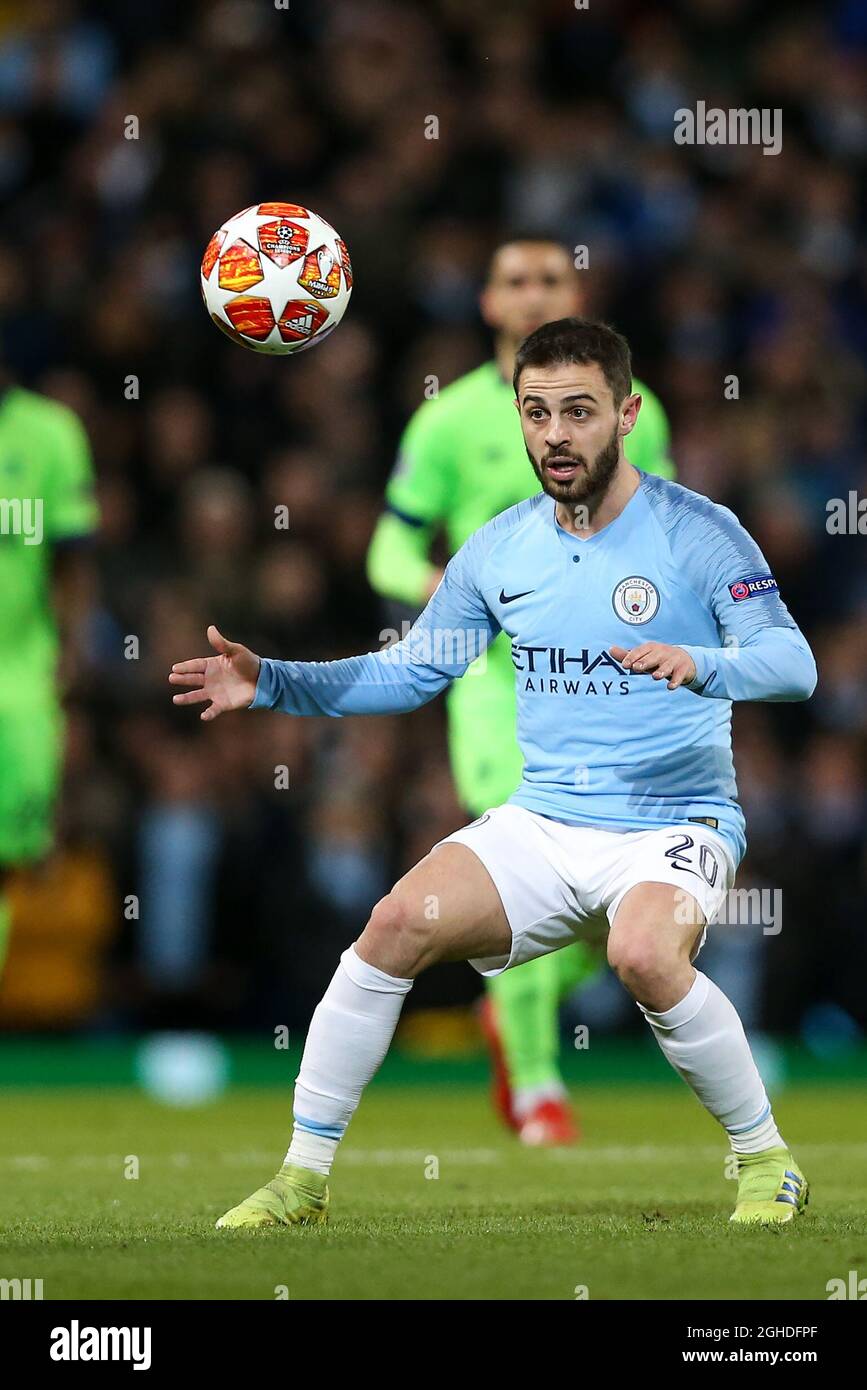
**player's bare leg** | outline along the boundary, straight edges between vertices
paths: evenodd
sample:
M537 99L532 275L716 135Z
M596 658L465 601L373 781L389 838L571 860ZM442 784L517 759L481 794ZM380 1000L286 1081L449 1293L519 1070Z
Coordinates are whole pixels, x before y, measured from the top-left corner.
M465 846L452 843L436 847L377 904L359 940L344 953L333 978L312 1019L296 1084L292 1141L282 1169L271 1182L219 1219L218 1227L245 1228L277 1224L309 1224L326 1220L329 1196L326 1180L338 1145L367 1085L385 1057L398 1021L403 1001L418 973L439 961L509 955L511 932L497 890L479 858Z
M779 1133L744 1031L733 1005L717 986L691 964L705 925L697 903L685 892L663 883L641 883L630 890L619 905L609 936L608 955L610 964L642 1010L666 1058L690 1086L707 1110L725 1127L738 1162L738 1199L732 1221L776 1224L790 1220L806 1206L808 1186Z
M433 963L508 954L511 948L511 933L499 895L487 870L472 851L460 844L446 844L436 847L398 881L390 893L377 904L354 948L361 959L389 974L412 979Z

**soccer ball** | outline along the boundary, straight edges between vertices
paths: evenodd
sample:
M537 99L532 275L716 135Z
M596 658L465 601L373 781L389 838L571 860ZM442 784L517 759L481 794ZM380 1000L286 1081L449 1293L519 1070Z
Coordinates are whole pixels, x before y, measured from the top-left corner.
M234 341L259 353L283 355L298 352L324 340L338 325L347 308L353 284L352 269L346 244L328 223L311 210L290 202L265 202L248 208L227 220L209 241L201 264L201 290L206 307L217 326Z

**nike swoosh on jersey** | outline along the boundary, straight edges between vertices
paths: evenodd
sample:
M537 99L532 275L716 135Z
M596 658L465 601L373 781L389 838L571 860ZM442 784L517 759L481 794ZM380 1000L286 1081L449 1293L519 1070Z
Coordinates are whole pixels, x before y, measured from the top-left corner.
M512 595L507 596L502 588L499 597L502 604L507 604L535 592L532 590Z

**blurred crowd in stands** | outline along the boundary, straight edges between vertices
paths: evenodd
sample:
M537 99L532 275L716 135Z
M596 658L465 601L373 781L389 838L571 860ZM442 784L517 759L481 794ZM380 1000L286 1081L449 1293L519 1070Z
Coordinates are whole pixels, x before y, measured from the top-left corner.
M93 447L103 519L79 662L69 682L69 744L58 856L17 887L18 932L51 937L57 977L4 1009L5 1025L303 1027L342 950L391 881L465 818L451 791L441 701L405 718L335 721L235 715L208 726L172 706L165 676L172 661L204 652L207 623L267 655L323 659L378 647L387 617L365 581L364 557L400 432L434 374L442 387L491 353L475 301L491 244L504 227L547 227L588 248L587 311L611 319L631 340L637 370L668 408L679 481L732 507L763 547L789 607L815 647L821 682L810 706L743 706L735 711L736 756L750 845L740 881L782 890L782 931L733 948L754 988L753 1022L831 1041L866 1025L867 536L828 534L828 499L867 496L867 10L856 0L779 6L766 0L685 0L675 3L472 0L292 0L286 8L263 0L153 0L142 6L7 0L0 8L0 354L16 380L69 403L85 421ZM198 263L211 233L226 217L259 199L307 202L337 227L351 250L357 285L346 321L326 344L291 361L248 354L216 332L199 300ZM783 148L674 144L674 110L706 105L782 109ZM413 1006L472 1000L479 982L467 966L434 971L413 993ZM289 529L274 529L277 506L288 507Z

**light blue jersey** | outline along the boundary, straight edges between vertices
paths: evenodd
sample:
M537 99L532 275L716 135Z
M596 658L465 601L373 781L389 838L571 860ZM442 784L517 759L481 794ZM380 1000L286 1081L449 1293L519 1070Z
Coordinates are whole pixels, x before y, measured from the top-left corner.
M638 488L616 519L584 541L560 528L553 499L542 493L507 510L472 535L450 562L438 589L406 638L389 649L331 663L263 661L253 705L306 716L400 712L423 705L462 673L501 629L510 635L517 683L518 739L524 758L523 780L510 802L553 819L608 830L643 830L707 818L726 837L738 863L745 849L744 820L737 798L731 744L731 700L795 701L808 698L816 684L816 667L808 645L783 604L762 552L730 511L675 483L640 473ZM647 640L682 646L695 660L697 675L691 687L668 691L666 681L626 671L610 654L611 646L634 647Z

